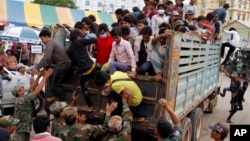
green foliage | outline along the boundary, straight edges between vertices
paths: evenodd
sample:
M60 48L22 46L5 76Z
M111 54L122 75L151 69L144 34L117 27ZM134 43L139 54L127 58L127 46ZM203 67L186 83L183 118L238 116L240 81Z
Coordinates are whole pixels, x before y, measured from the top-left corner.
M76 8L75 3L71 0L34 0L33 4L34 3L41 4L55 6L61 7Z

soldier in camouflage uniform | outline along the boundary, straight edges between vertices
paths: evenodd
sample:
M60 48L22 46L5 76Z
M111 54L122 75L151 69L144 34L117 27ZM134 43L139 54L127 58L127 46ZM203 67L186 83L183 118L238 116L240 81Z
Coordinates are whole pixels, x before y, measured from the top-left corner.
M31 86L29 91L28 92L26 90L23 85L17 84L12 91L13 95L16 96L15 106L15 110L14 113L15 117L20 119L20 121L17 125L16 131L14 135L13 141L29 141L30 139L30 132L32 127L32 123L33 119L32 120L33 112L32 103L31 103L34 99L41 91L44 85L48 78L51 74L52 73L52 69L48 69L47 71L40 72L38 76ZM38 83L40 78L44 73L44 76L39 85Z
M104 122L102 128L98 127L98 131L97 129L93 134L95 136L102 134L104 134L105 135L102 140L105 141L131 141L132 120L133 118L132 112L130 110L127 102L128 102L129 95L125 93L122 96L123 110L122 117L115 115L111 117L110 116L113 111L117 108L117 103L115 102L111 103L111 105L108 105L107 103L106 110L106 114Z
M54 103L50 105L49 109L52 114L53 114L54 118L52 119L51 134L53 136L59 137L59 133L61 129L63 129L64 126L66 126L65 122L63 118L62 113L63 107L64 109L67 105L67 103L65 102L61 102L58 101L54 102Z
M8 115L6 116L4 116L0 118L0 129L1 127L4 128L7 132L8 130L8 133L9 135L14 133L15 129L16 129L16 125L20 120L16 118L12 117L14 116ZM0 140L2 139L1 137Z
M78 115L77 112L77 107L73 107L69 106L64 108L62 113L66 124L66 127L65 125L61 131L60 129L59 136L63 141L83 141L87 140L87 134L86 130L81 130L77 127L77 123L76 123Z

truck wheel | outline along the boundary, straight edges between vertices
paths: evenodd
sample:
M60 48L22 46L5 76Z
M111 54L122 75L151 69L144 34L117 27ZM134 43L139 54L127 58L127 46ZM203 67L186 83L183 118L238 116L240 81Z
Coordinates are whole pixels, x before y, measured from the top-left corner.
M200 137L200 135L202 128L202 116L203 114L201 109L200 108L196 108L189 114L190 120L191 118L192 128L192 141L198 141Z
M43 98L41 94L39 95L34 99L35 109L37 113L40 112L40 111L43 107Z
M191 141L192 131L192 124L190 118L186 117L182 120L182 126L183 130L182 137L182 141Z
M213 113L214 110L217 104L218 100L217 94L213 94L212 97L212 99L211 97L206 111L204 112L209 113Z

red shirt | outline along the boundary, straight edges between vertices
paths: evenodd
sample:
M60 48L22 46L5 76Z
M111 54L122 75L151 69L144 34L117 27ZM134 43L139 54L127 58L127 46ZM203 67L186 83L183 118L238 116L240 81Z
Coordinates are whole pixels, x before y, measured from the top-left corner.
M98 64L99 63L101 65L105 64L107 61L108 63L108 61L110 54L112 46L113 41L114 41L112 37L112 36L109 35L107 38L98 37L96 44L97 52L96 60Z
M157 10L153 10L151 11L147 8L144 9L144 14L147 16L149 16L150 20L152 17L153 16L158 14ZM151 13L148 13L149 12ZM148 15L148 14L149 14L150 15Z

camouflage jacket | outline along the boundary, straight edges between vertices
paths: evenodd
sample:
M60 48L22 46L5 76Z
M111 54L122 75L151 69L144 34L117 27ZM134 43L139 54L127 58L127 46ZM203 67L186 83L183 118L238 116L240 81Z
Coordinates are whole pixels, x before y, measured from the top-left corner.
M101 140L106 141L131 141L131 137L132 123L133 116L132 113L129 108L127 104L124 104L123 107L123 111L122 115L123 119L123 126L122 130L118 133L113 133L108 130L108 122L110 118L109 116L106 116L102 127L98 127L94 134L94 136L101 135L99 134L105 135L103 139Z
M54 136L59 137L59 133L61 129L62 130L64 126L65 126L67 125L63 122L61 122L56 118L55 117L52 121L51 131L51 135Z
M21 97L17 97L15 101L15 107L14 116L19 119L20 119L20 121L17 125L16 128L16 132L18 133L22 133L27 132L25 133L30 133L32 126L33 114L33 110L32 103L31 103L34 99L35 97L31 91L29 91L25 96Z
M64 141L86 141L87 139L87 134L86 130L80 130L77 124L72 124L74 125L69 126L71 125L67 125L62 128L64 129L61 129L59 133L59 137Z

